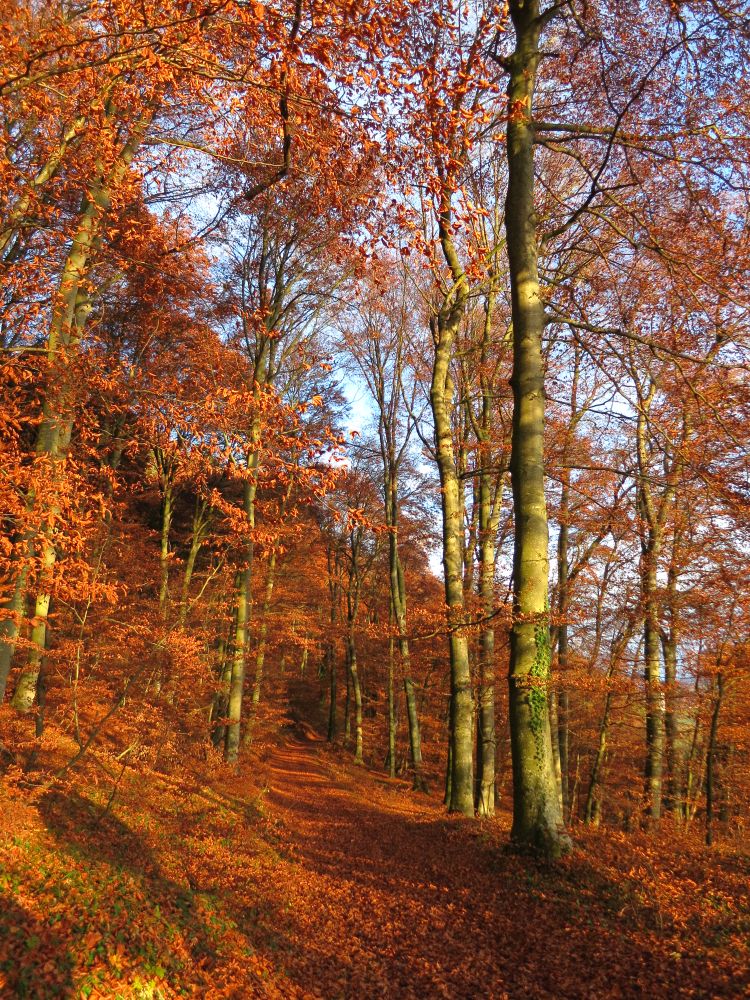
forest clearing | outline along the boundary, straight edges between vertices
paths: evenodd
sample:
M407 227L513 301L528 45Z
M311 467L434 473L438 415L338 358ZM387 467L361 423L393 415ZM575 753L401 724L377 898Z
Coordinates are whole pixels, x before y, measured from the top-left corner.
M750 738L750 0L89 0L0 0L0 993L13 997L426 997L739 997L749 995Z

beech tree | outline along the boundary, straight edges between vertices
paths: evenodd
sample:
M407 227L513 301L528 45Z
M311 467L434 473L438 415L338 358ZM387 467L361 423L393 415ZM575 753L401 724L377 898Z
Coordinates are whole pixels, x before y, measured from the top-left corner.
M399 71L408 82L407 89L419 103L412 103L407 121L408 134L424 152L421 175L409 168L410 178L423 191L415 216L423 221L408 221L433 273L433 286L427 294L430 307L429 325L433 344L433 360L429 396L434 428L435 456L440 478L443 535L442 552L452 679L448 800L449 809L469 815L474 814L473 700L464 590L464 554L462 490L452 431L452 408L455 389L452 367L455 346L471 294L482 278L481 248L470 230L474 210L466 190L466 175L482 133L491 117L486 100L496 91L488 48L502 14L497 4L486 4L470 11L450 3L442 4L433 18L415 16L410 26L411 60ZM404 154L400 151L397 162L404 163Z
M415 430L417 398L416 381L408 379L411 310L418 306L406 275L393 270L381 274L374 288L360 291L362 301L352 329L347 329L345 336L346 351L353 356L356 370L364 380L375 408L377 429L377 443L383 478L384 523L388 531L388 552L390 599L389 608L396 626L406 707L414 788L425 791L427 787L422 772L422 750L416 692L412 672L407 619L407 591L399 540L403 482L409 462L409 449ZM389 761L391 768L395 768L395 709L392 690L389 686L390 703L389 710Z
M206 6L99 1L88 6L11 0L0 36L0 376L3 380L0 540L0 761L23 796L34 781L71 790L76 769L112 786L105 819L129 768L154 788L172 767L236 790L264 768L275 741L301 746L317 725L327 730L331 762L344 744L364 788L370 767L388 770L377 779L417 812L431 792L445 767L447 810L502 830L511 748L514 848L556 858L570 845L566 825L663 828L657 839L737 836L750 808L747 644L749 240L746 4L519 0L395 4L228 0Z
M513 310L515 415L512 469L516 523L514 577L518 621L513 630L511 675L516 677L511 698L512 730L516 751L514 834L520 841L546 843L554 853L559 819L545 726L538 721L546 700L545 683L528 682L536 670L546 680L547 540L543 471L544 373L541 348L545 327L555 316L554 304L565 284L558 275L549 313L539 278L540 240L547 254L565 236L588 227L588 217L608 222L619 210L649 234L653 249L665 253L673 231L667 202L660 202L662 230L658 236L641 215L643 170L657 163L663 165L662 191L668 176L686 171L693 176L711 172L719 147L710 143L708 125L738 111L737 100L697 103L681 85L690 56L720 28L732 31L733 45L745 44L741 23L710 5L694 13L695 21L689 29L680 12L655 4L647 45L637 50L627 29L636 14L617 10L623 21L615 38L608 25L608 4L578 14L554 5L510 4L513 38L497 34L496 59L508 74L508 188L506 218ZM538 230L540 189L550 193L561 174L554 167L558 156L571 159L579 182L557 193L557 218ZM661 102L661 135L647 139L646 122L657 100ZM543 144L545 173L537 186L534 159L534 144ZM558 46L565 55L560 64L542 59L545 44ZM645 653L653 665L658 654L658 634ZM566 83L561 101L554 98L553 80ZM679 244L680 261L690 259L683 242ZM649 742L660 725L649 722ZM534 738L542 748L535 756L530 749ZM629 250L640 249L638 236L630 241ZM655 746L651 757L653 769L661 747ZM652 666L647 689L655 691Z

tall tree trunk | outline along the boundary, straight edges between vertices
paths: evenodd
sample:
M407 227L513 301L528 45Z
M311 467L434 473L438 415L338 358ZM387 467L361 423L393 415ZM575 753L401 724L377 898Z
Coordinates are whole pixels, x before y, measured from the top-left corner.
M492 328L496 296L494 267L490 267L489 286L486 298L480 361L481 412L479 422L473 421L478 441L479 470L477 490L478 510L479 588L482 612L486 620L481 631L477 740L477 792L475 804L478 816L493 816L495 811L497 742L495 712L495 632L492 620L495 603L495 582L498 526L502 501L504 473L493 469L492 433L495 409L495 388L488 374L492 351Z
M87 286L95 258L103 243L113 196L125 177L153 117L152 107L139 118L107 173L103 167L83 199L76 232L63 268L53 308L46 348L51 381L42 408L42 417L34 449L49 467L49 486L51 501L38 513L37 526L29 528L24 537L23 550L30 556L39 549L42 568L40 580L45 587L51 586L57 553L52 528L60 512L56 497L72 435L75 410L75 375L73 364L91 307L90 290ZM27 712L39 672L36 651L45 648L50 595L43 592L36 595L31 658L14 695L14 702ZM0 632L0 681L7 676L15 649L19 626L19 614L25 603L28 578L27 564L21 562L12 595L4 610L9 613ZM33 490L25 501L30 512L38 506L39 497Z
M483 625L480 644L480 654L478 724L478 791L476 805L478 816L493 816L495 811L496 761L497 746L495 720L495 628L488 622ZM480 473L479 495L480 595L483 615L489 619L494 610L495 590L495 564L497 521L495 513L499 508L496 497L494 509L491 494L490 472L487 467L487 456L483 455Z
M251 478L246 480L244 488L244 508L248 524L249 536L245 544L245 565L237 574L235 605L235 633L233 647L234 651L228 703L228 723L226 733L225 758L230 764L237 761L241 738L241 721L245 679L247 649L252 598L254 555L255 501L257 486L256 476L258 461L258 453L255 446L248 457L247 464Z
M353 630L347 636L348 650L348 666L351 683L354 708L354 727L355 741L354 764L363 764L363 709L361 683L359 678L356 647Z
M275 544L271 551L269 558L264 596L260 618L258 645L256 654L255 675L252 697L253 714L260 701L268 631L268 619L275 583L275 576L278 554L278 549ZM291 477L279 506L279 519L281 523L286 514L288 504L295 481ZM251 738L251 726L247 728L247 743Z
M664 730L666 747L665 758L667 776L666 793L664 799L664 808L677 819L682 815L683 807L679 793L681 778L678 772L677 752L678 722L676 706L677 684L677 666L680 626L680 615L677 592L680 533L676 527L672 543L672 556L669 569L666 592L667 606L669 618L668 625L661 633L661 639L664 664L665 695Z
M260 618L258 644L256 653L255 674L252 698L253 706L257 706L260 702L268 629L268 618L275 581L275 573L277 558L277 550L274 548L270 555L267 572L266 584Z
M646 814L649 822L659 821L661 813L663 761L664 753L664 695L661 682L660 636L657 597L657 557L659 549L658 540L652 531L644 548L641 574L644 611L644 675L646 691L646 750L645 783Z
M684 463L682 452L678 449L670 464L668 450L663 451L663 478L665 483L657 502L652 487L652 470L650 465L649 434L650 411L658 386L657 379L649 372L646 390L635 374L638 393L638 410L636 424L636 448L638 464L638 511L641 523L641 597L644 613L644 669L646 720L645 811L647 824L657 823L661 816L665 744L665 690L661 682L661 604L658 585L659 561L663 546L664 532ZM686 441L690 433L690 422L686 417L683 421L683 434Z
M588 825L598 825L600 821L602 804L601 781L606 753L613 697L613 693L610 689L606 694L603 713L600 723L597 747L592 767L584 810L584 822Z
M562 481L557 558L558 586L558 612L557 639L558 667L561 680L557 705L558 709L556 722L561 796L564 817L569 814L569 695L566 686L566 675L568 664L568 627L567 618L569 610L569 558L568 554L569 536L569 508L570 470L565 467L562 471ZM567 463L567 456L564 452L563 460Z
M435 428L436 449L441 488L444 586L448 611L452 711L451 716L451 770L449 810L474 816L472 727L473 705L468 639L460 627L465 617L463 577L463 522L459 480L455 461L450 414L453 395L453 384L450 374L451 351L456 329L451 320L438 317L434 366L430 396Z
M388 743L387 762L389 777L395 778L396 774L396 716L394 674L395 645L393 635L389 635L388 650L387 702L387 739ZM393 613L392 602L389 603L389 626L392 626Z
M363 709L361 683L358 670L355 630L359 607L361 583L359 557L363 535L363 529L359 527L352 530L350 534L350 552L349 578L347 592L347 660L348 674L354 706L354 720L355 746L354 763L363 764ZM351 705L348 697L347 706Z
M407 634L407 598L405 580L398 548L398 484L395 469L395 457L391 455L386 473L386 522L389 529L389 574L391 605L398 630L398 645L405 696L411 760L413 775L413 785L416 790L428 791L422 771L422 760L421 737L416 697L411 672L410 650Z
M506 206L506 226L513 323L513 420L511 459L515 535L513 568L514 618L510 638L509 705L514 786L512 840L521 848L535 850L554 858L566 845L551 746L548 701L550 656L548 586L548 530L544 483L543 444L544 422L544 369L541 348L545 319L538 275L538 254L534 202L533 101L539 56L538 44L542 23L537 0L511 0L510 12L515 34L515 48L509 60L507 151L509 173Z
M335 634L338 616L339 585L338 580L338 562L329 545L327 553L328 583L329 588L330 610L329 616L330 624L330 635L326 647L325 657L329 681L329 707L327 733L327 742L334 742L337 735L337 682Z
M724 690L723 672L719 671L716 676L715 694L706 757L706 828L705 839L708 846L712 845L714 838L713 822L714 818L716 793L716 764L718 733L718 724Z
M464 536L462 486L458 472L458 458L454 448L451 418L454 393L451 365L454 345L465 310L470 285L460 262L454 241L451 208L452 188L446 185L441 191L437 223L442 252L451 274L453 284L443 297L440 309L431 321L434 349L430 402L434 422L435 448L441 489L442 537L442 557L448 628L451 677L451 698L449 810L474 816L473 742L472 734L473 716L472 680L467 636L462 629L466 616L464 592Z
M247 644L250 617L252 574L252 541L246 547L247 565L237 572L236 581L235 610L235 627L227 708L228 723L226 727L225 758L227 762L234 763L238 758L241 734L240 730L244 688Z
M261 692L265 662L268 630L268 619L275 581L275 573L277 558L277 551L274 547L269 558L266 582L259 620L258 641L255 658L255 671L252 694L252 703L251 714L246 725L243 740L243 745L248 747L252 743L254 726L257 709L261 699Z
M665 684L664 707L665 760L667 773L667 784L664 802L665 809L677 817L681 816L682 806L679 796L680 777L677 764L677 742L678 730L675 703L675 691L677 683L677 667L678 633L676 620L673 619L668 632L662 635L662 648L664 660L664 674Z
M232 658L230 654L228 642L223 638L219 640L217 663L217 672L219 683L219 689L214 696L210 715L212 724L211 733L211 741L216 748L224 747L226 742L227 727L224 721L218 722L219 719L223 720L227 717L230 685L232 672Z

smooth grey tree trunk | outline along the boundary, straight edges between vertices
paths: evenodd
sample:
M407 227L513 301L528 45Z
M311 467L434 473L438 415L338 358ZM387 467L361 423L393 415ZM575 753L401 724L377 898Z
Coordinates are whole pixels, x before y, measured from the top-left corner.
M511 477L514 504L513 621L510 640L509 699L514 796L512 840L518 847L555 857L567 846L552 755L548 699L550 652L548 585L548 530L544 480L544 369L541 349L545 320L538 275L538 254L534 200L534 138L532 114L536 77L540 55L538 45L542 22L537 0L511 0L510 11L516 43L509 61L507 152L509 176L506 203L506 230L511 289L513 332L513 423L511 449Z
M450 207L446 194L439 221L439 226L443 251L452 273L454 283L432 325L434 353L430 398L434 424L436 453L441 489L443 574L448 618L451 676L450 778L448 795L448 810L474 816L473 739L473 701L468 639L462 628L465 619L463 539L464 528L462 512L461 489L453 440L451 417L454 389L450 371L453 347L465 308L468 291L468 281L460 265L451 235Z

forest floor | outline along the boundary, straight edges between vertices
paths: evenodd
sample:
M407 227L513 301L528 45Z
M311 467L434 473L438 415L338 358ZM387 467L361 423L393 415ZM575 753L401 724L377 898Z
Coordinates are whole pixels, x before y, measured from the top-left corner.
M355 766L321 739L300 700L252 776L207 765L202 774L131 775L113 790L79 783L25 794L6 782L0 791L0 997L169 999L177 996L297 998L490 998L741 997L750 995L750 859L728 845L710 850L684 838L574 829L575 851L552 867L507 852L508 816L482 822L446 816L438 795L414 794L406 782Z

